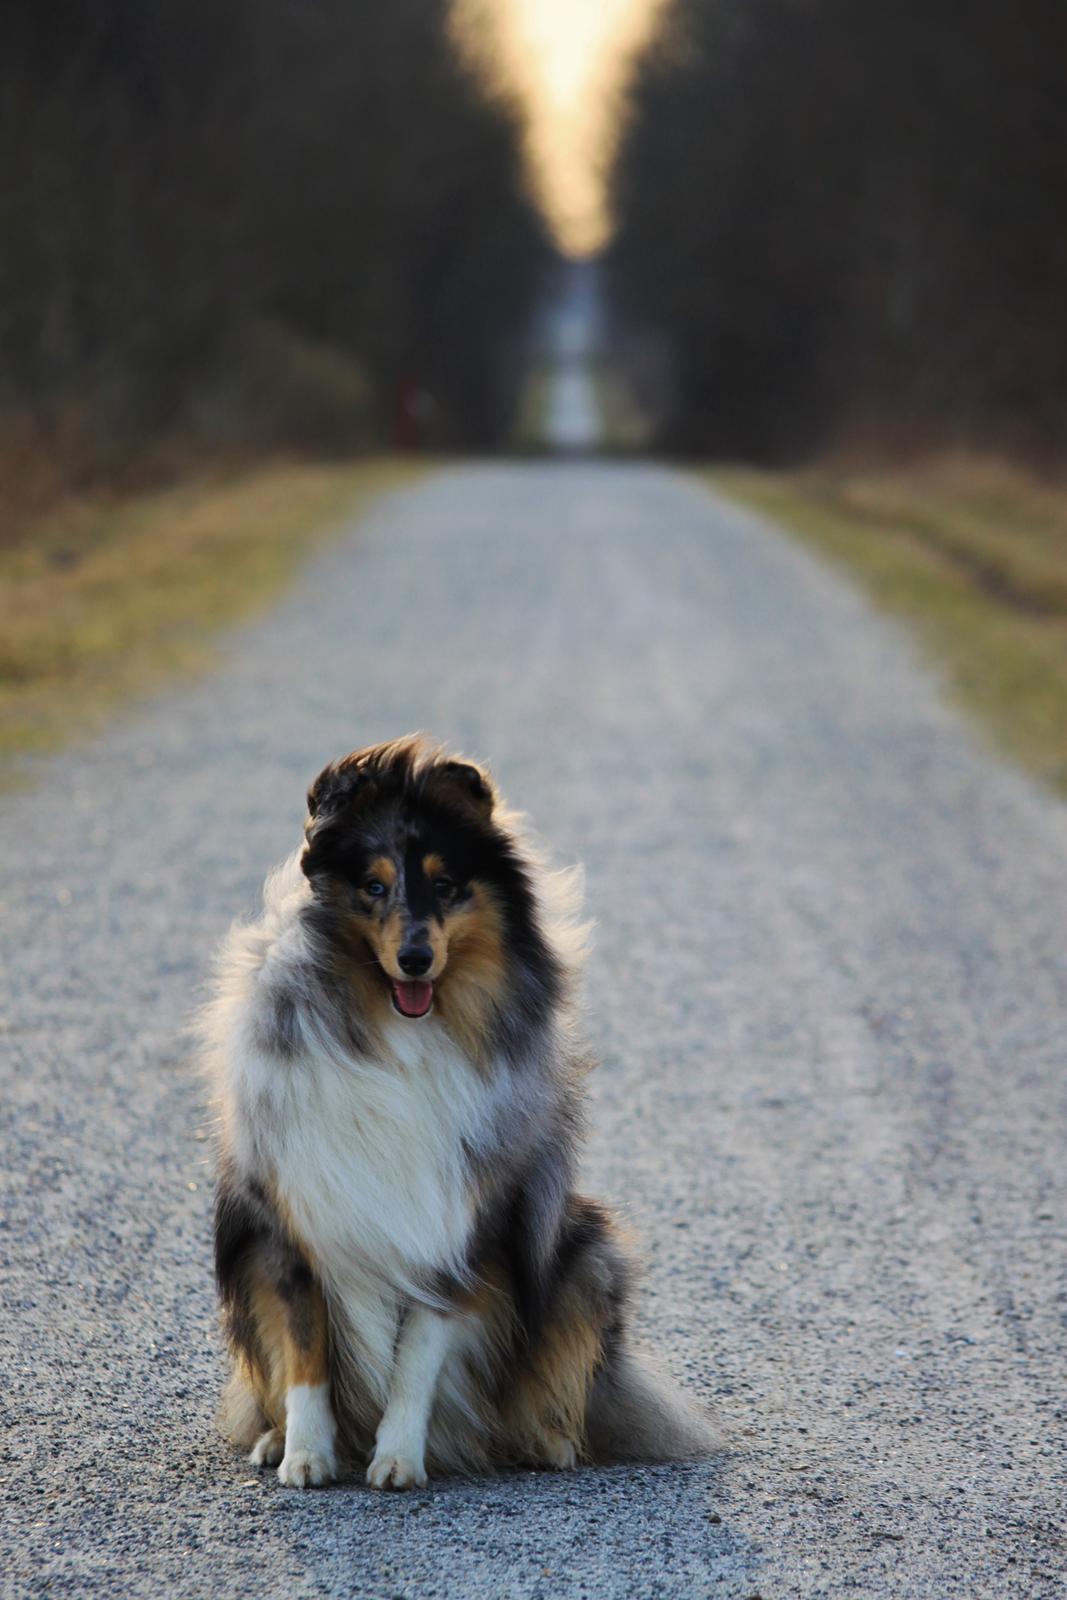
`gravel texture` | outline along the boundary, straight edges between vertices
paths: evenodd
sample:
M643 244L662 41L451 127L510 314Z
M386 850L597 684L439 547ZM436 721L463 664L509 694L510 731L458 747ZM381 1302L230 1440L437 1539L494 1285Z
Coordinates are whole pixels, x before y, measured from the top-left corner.
M906 642L838 577L756 518L657 468L580 464L462 467L390 496L268 616L232 635L217 675L152 701L97 742L39 766L33 789L2 803L5 1193L0 1214L3 1520L0 1590L3 1595L485 1597L1049 1596L1065 1592L1065 1494L1067 812L986 753L949 710ZM216 940L299 834L305 785L326 757L419 725L486 759L563 859L584 859L599 935L590 980L591 1022L602 1052L586 1184L617 1202L646 1250L640 1324L668 1367L714 1403L728 1444L708 1465L513 1475L389 1498L355 1485L301 1495L246 1467L211 1428L222 1371L209 1269L209 1112L189 1065L186 1024Z

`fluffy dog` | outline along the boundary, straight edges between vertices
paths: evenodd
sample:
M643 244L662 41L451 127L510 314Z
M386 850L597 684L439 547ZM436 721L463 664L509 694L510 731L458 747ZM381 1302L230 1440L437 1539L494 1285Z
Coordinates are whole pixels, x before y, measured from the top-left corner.
M261 918L232 932L220 958L217 994L204 1016L204 1049L221 1107L222 1131L215 1225L217 1279L234 1367L223 1410L230 1435L289 1486L321 1485L361 1460L374 1487L424 1485L427 1475L522 1464L566 1469L581 1461L671 1458L703 1452L711 1441L707 1424L633 1356L626 1334L629 1267L607 1212L573 1190L586 1068L574 1017L585 930L576 923L573 879L540 866L483 770L411 738L358 751L326 767L309 790L305 845L267 881Z

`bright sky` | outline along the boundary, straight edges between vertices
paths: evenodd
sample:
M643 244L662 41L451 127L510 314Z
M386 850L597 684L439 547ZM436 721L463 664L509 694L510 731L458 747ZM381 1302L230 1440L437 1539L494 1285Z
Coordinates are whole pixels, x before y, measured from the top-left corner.
M605 204L605 177L615 147L622 93L633 56L649 36L666 0L454 0L462 39L484 68L503 86L517 94L527 119L527 150L535 191L562 248L574 257L592 254L606 242L611 228Z

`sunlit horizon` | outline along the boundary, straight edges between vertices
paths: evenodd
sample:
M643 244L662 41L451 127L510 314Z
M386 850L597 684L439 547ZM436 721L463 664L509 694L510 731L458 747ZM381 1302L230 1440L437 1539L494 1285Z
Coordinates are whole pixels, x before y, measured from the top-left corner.
M667 0L455 0L458 31L466 50L499 88L515 95L524 115L526 155L534 193L562 252L577 259L594 255L607 243L612 229L607 200L607 174L615 151L626 83L635 55L650 38Z

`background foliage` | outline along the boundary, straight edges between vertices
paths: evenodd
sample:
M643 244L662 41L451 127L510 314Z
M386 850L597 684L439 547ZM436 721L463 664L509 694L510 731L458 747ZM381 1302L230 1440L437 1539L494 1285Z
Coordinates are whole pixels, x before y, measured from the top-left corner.
M633 94L633 117L614 183L621 230L610 263L617 307L636 323L652 324L670 348L673 400L661 416L662 442L679 449L775 460L806 455L833 442L989 444L1042 454L1063 449L1067 384L1067 8L1058 0L896 0L881 6L846 0L672 0L666 33L645 61Z
M91 460L125 452L175 428L210 440L336 446L389 441L406 395L425 392L419 441L448 446L492 445L508 428L517 378L514 347L545 255L542 228L524 194L514 116L502 100L489 101L448 47L446 0L394 0L374 6L327 0L45 0L5 8L0 36L0 401L11 429L42 424L76 439Z

